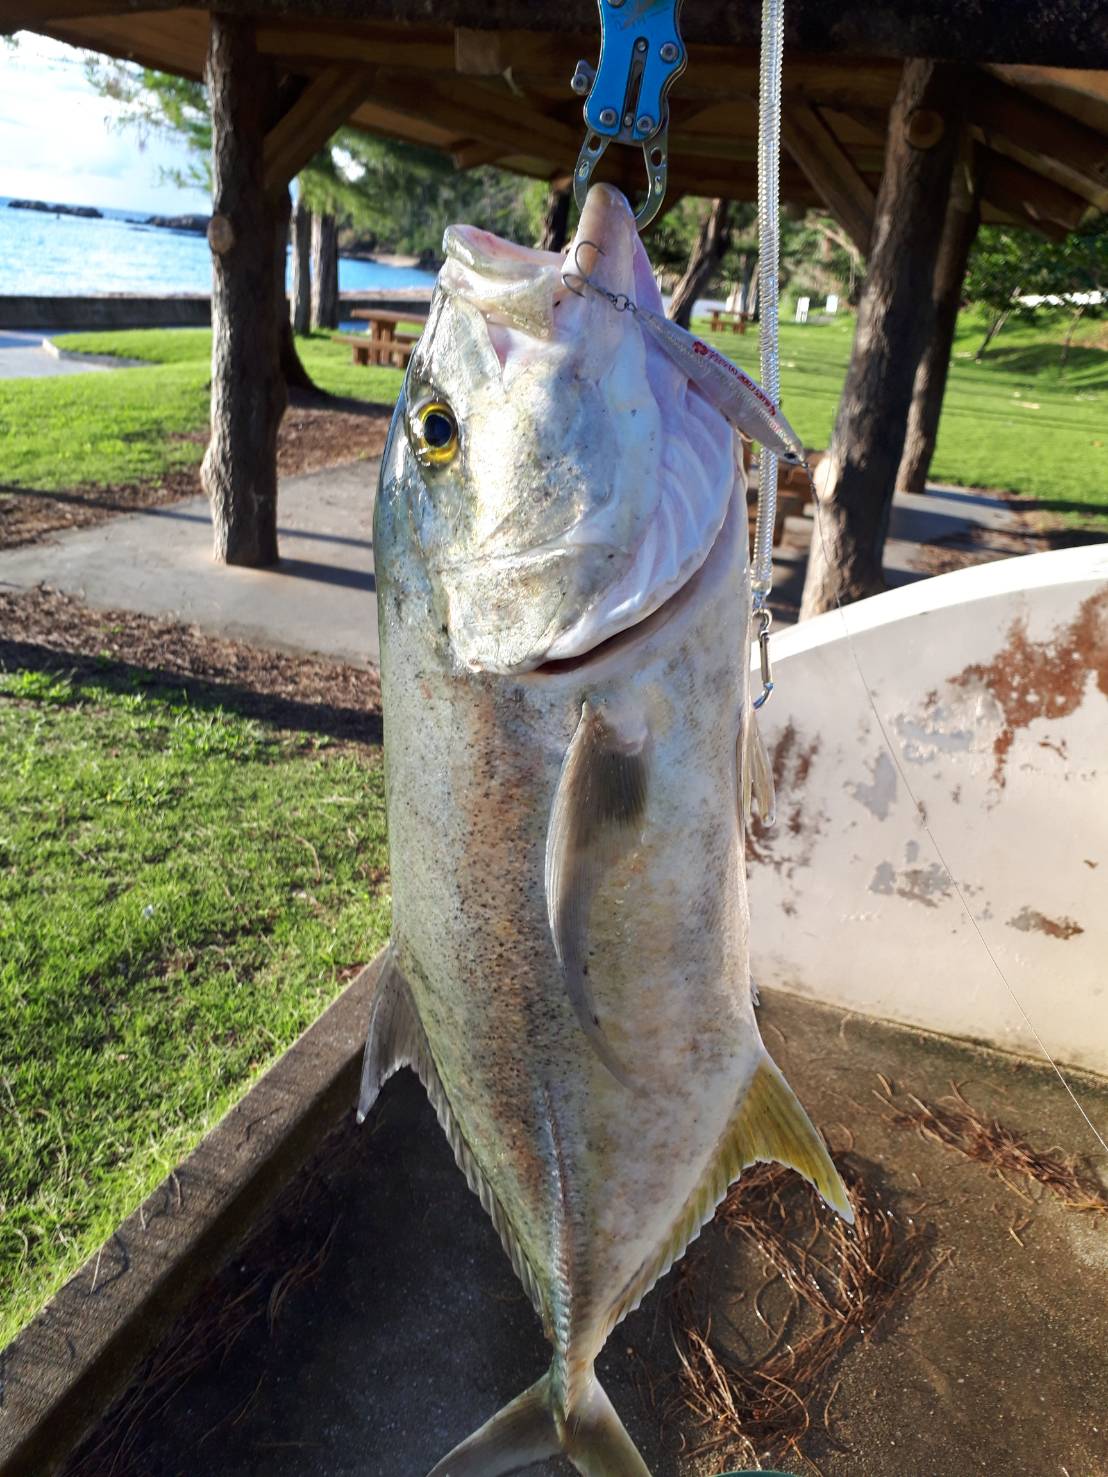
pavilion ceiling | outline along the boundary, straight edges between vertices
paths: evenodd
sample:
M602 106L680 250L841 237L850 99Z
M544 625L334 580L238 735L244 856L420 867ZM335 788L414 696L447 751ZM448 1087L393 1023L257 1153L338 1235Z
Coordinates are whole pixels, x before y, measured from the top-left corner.
M1048 21L1059 7L953 3L910 8L898 1L874 12L867 40L857 18L835 30L828 52L786 49L782 193L787 202L831 207L856 241L864 240L881 174L887 118L901 71L891 18L901 17L910 40L937 10L945 14L953 35L984 10L1035 16L1040 47L1025 37L1022 49L1004 42L1004 29L969 52L980 60L971 90L971 126L982 170L985 218L1028 224L1050 235L1065 234L1092 210L1108 208L1108 71L1039 65L1026 58L1066 54ZM520 5L389 4L376 0L297 0L296 6L276 0L235 0L224 7L257 16L257 45L285 71L318 82L310 95L323 103L320 127L339 112L364 130L442 149L462 168L492 162L552 181L567 179L582 139L581 102L567 86L578 57L596 58L596 28L564 29L595 11L572 0L557 7L540 0L525 9L544 29L492 29L498 14L520 21ZM754 199L758 54L749 33L757 6L694 5L684 9L690 66L671 92L670 193ZM203 73L208 39L208 11L151 0L6 0L30 27L80 46L198 79ZM831 6L792 1L793 34L814 39L830 25ZM610 149L607 176L634 193L640 185L642 162L633 150ZM489 29L462 24L401 23L388 17L402 10L410 16L486 17ZM701 41L703 14L727 10L730 18L714 32L737 38L726 45ZM1091 25L1083 56L1108 50L1108 38ZM301 107L295 127L309 123L310 100ZM336 18L336 13L357 8L359 19ZM1073 23L1081 2L1063 7Z

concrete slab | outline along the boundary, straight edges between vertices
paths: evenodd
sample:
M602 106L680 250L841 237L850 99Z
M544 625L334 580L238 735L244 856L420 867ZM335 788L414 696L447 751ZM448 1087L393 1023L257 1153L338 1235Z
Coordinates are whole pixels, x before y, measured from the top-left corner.
M210 509L203 497L123 516L37 544L0 553L0 585L19 590L46 584L102 609L119 608L193 624L214 634L281 649L310 652L363 667L376 664L378 654L372 547L372 509L379 462L367 461L282 480L279 492L279 541L282 559L276 570L261 571L219 566L212 561Z
M50 349L41 332L20 332L5 330L0 333L0 379L55 376L104 371L113 367L121 367L123 362L118 360L114 366L102 357L82 360L70 355L60 355Z
M126 1417L102 1425L66 1477L172 1477L199 1469L236 1477L421 1477L446 1450L537 1377L547 1364L547 1348L488 1220L462 1179L419 1087L402 1073L361 1131L347 1120L312 1171L290 1184L277 1218L208 1289L133 1394ZM874 1092L882 1072L899 1092L935 1101L957 1080L972 1102L1039 1146L1089 1147L1081 1122L1054 1076L1028 1063L773 993L759 1012L767 1043L819 1123L906 1233L922 1234L937 1274L908 1284L895 1310L879 1328L848 1340L809 1401L815 1419L794 1453L766 1463L793 1474L817 1470L827 1477L950 1477L970 1471L1039 1477L1045 1472L1096 1477L1108 1471L1108 1223L1064 1208L1024 1181L1010 1188L988 1168L900 1125ZM671 1403L672 1379L663 1377L650 1404L644 1370L674 1370L665 1302L669 1280L612 1336L601 1362L601 1379L657 1477L700 1477L743 1464L725 1450L694 1456L701 1434ZM759 1255L713 1230L707 1233L714 1329L750 1328L752 1296L769 1274ZM1094 1119L1108 1111L1108 1084L1077 1083ZM532 1471L570 1477L569 1466L552 1462ZM780 1339L763 1329L753 1359Z

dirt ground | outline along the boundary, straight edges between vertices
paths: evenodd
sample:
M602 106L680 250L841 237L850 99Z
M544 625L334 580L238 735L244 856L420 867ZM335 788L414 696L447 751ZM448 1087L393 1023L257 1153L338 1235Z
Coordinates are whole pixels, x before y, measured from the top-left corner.
M49 492L0 485L0 549L23 545L60 531L97 523L116 515L176 502L202 493L199 464L194 467L172 471L153 481L107 487L79 487ZM293 393L278 434L278 474L283 477L315 472L334 465L373 458L382 452L391 416L390 408L344 400L321 405L319 398ZM207 432L184 438L205 446Z
M341 741L377 744L381 740L380 691L377 672L299 654L293 655L207 635L194 627L119 610L94 611L79 600L58 592L40 588L26 592L0 591L0 667L63 671L125 685L150 683L183 685L193 702L216 705L286 728L326 734Z

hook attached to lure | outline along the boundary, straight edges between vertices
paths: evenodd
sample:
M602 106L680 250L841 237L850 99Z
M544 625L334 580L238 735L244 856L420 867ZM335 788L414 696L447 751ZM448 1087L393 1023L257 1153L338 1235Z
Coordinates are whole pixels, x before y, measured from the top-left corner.
M721 352L670 320L638 305L624 293L615 293L594 282L580 262L580 252L585 245L602 252L593 242L578 241L572 267L562 267L562 281L568 289L583 297L587 290L605 299L615 311L633 313L639 323L740 434L794 466L805 466L804 447L796 433L763 388Z

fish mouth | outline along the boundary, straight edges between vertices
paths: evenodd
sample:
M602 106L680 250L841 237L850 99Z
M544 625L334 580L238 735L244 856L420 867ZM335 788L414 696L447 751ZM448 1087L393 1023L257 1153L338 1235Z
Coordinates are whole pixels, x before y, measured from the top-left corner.
M733 493L728 503L727 512L703 559L681 584L660 604L636 621L602 640L587 650L571 657L548 659L520 676L541 679L580 673L599 665L611 657L622 655L647 641L694 602L701 585L705 583L712 569L726 557L725 543L729 543L739 498L738 493Z

